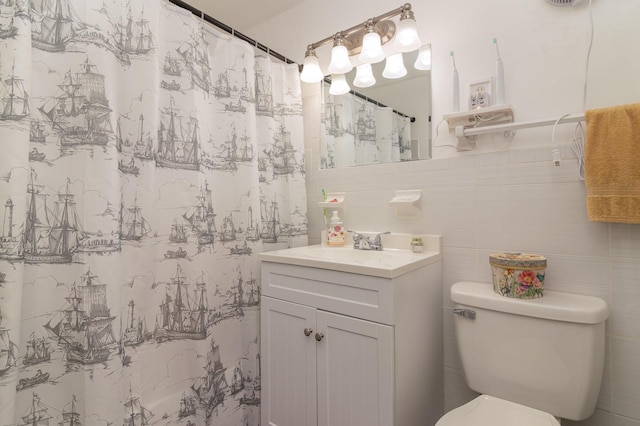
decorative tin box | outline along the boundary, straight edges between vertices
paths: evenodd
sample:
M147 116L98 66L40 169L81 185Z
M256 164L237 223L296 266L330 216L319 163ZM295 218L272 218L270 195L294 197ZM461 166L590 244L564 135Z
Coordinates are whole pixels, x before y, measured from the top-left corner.
M528 299L539 298L543 296L544 282L546 266L546 258L537 254L517 253L497 253L490 255L490 262L492 273L493 287L495 292L503 296L522 299Z

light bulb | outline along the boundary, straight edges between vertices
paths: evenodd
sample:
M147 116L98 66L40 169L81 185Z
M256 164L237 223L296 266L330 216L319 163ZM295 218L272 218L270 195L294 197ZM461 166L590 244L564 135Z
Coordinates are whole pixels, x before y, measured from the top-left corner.
M356 70L356 76L353 82L353 86L364 88L372 86L377 82L373 74L371 64L368 63L357 66Z
M396 28L396 32L393 43L393 48L399 52L407 52L412 51L420 47L422 44L418 35L416 22L412 10L404 11Z
M350 61L347 49L344 43L344 39L341 37L336 37L331 53L331 59L330 64L328 69L329 73L334 74L344 74L350 71L353 67Z
M431 46L432 45L428 44L421 47L419 51L418 55L414 64L414 68L420 70L431 70Z
M382 74L384 78L391 79L395 79L400 78L406 75L407 71L404 65L403 60L402 53L397 53L387 57L385 67Z
M348 93L351 90L347 82L344 74L336 74L331 76L331 85L329 91L330 94L335 95L340 95Z
M359 56L360 63L377 63L383 60L385 56L382 48L380 36L375 30L370 31L372 32L367 32L363 39L362 46L362 50Z
M303 69L300 75L301 82L310 83L316 83L321 81L324 76L320 68L319 64L319 60L315 54L311 54L306 56L303 63Z

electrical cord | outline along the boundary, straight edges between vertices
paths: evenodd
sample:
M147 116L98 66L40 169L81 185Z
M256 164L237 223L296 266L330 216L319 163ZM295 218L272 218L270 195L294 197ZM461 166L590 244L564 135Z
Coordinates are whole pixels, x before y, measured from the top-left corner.
M570 144L572 149L578 160L579 166L578 172L580 180L584 180L584 144L585 140L583 126L579 121L574 130L574 137ZM583 93L583 111L586 110L586 106L588 89L588 79L590 59L594 36L594 28L592 8L592 0L589 0L589 41L585 65ZM555 122L552 133L552 157L555 165L559 166L561 157L559 148L555 142L555 133L558 123L569 114L565 114Z
M495 113L485 118L480 114L474 115L475 121L474 127L478 127L480 123L489 122L502 118L505 115L501 113ZM509 133L505 132L504 136L508 139L507 143L501 146L495 143L495 137L494 140L494 145L498 150L502 151L507 149L511 144L513 140L513 136L515 135L515 131Z
M451 144L447 144L437 145L436 143L439 136L439 126L446 120L442 118L435 128L435 137L431 145L436 148L446 147L450 147L455 148L459 151L470 151L475 149L476 141L477 136L471 137L467 137L468 143L473 147L466 148L462 148L457 145ZM479 113L474 115L474 123L473 127L477 127L481 123L489 122L494 121L500 119L503 115L502 113L484 114L487 116L483 116L483 115ZM512 142L510 141L507 146Z
M560 152L559 148L555 141L555 134L557 126L562 119L570 115L571 114L565 114L561 116L555 121L552 132L552 159L555 165L556 166L560 166L561 155Z
M468 151L472 149L460 148L459 149L458 145L451 144L447 144L437 145L436 142L439 136L439 127L442 123L446 121L444 118L440 120L440 122L436 125L435 130L435 137L432 143L432 146L436 148L448 147L452 147L455 148L460 151Z
M573 138L571 141L571 148L578 159L578 177L580 180L584 180L584 144L585 140L584 135L584 130L581 123L579 121L573 132ZM589 72L589 62L591 58L591 49L593 46L593 33L595 32L593 22L593 11L591 7L592 0L589 0L589 46L587 49L587 56L584 68L584 86L582 96L582 110L586 112L587 106L587 91L589 86L588 82Z
M511 144L516 133L515 130L508 130L510 131L505 131L503 134L504 139L507 139L507 141L504 145L500 145L494 140L494 145L499 151L503 151L507 149Z
M579 176L580 180L584 181L584 175L585 171L584 166L584 130L582 125L579 121L574 131L574 137L571 143L571 147L575 154L578 159L579 165Z
M585 143L584 130L581 123L579 122L574 130L574 138L571 143L571 146L578 160L579 164L578 174L580 180L584 181L584 145ZM586 56L584 80L583 97L583 111L586 110L588 87L588 79L590 58L594 36L594 26L592 8L592 0L589 0L589 22L590 26L589 43Z
M588 76L590 57L593 43L594 35L594 28L592 8L592 0L589 0L589 16L590 28L589 43L587 53L585 68L584 84L583 93L583 110L586 109L586 105L588 86Z

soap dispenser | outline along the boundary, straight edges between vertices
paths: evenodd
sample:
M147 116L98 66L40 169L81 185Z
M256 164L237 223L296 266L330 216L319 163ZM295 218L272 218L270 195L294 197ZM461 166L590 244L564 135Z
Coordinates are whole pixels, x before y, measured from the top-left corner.
M338 211L334 210L331 217L329 226L327 234L328 242L328 246L343 246L345 243L345 230L342 222L338 215Z

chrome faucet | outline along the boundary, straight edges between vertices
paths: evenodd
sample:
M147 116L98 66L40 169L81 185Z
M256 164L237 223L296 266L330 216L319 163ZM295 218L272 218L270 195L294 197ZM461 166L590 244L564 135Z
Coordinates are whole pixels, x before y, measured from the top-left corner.
M350 230L346 230L354 235L351 237L353 238L354 244L353 248L361 250L372 250L379 251L383 250L381 235L390 234L390 231L379 233L374 236L368 237L358 232Z

